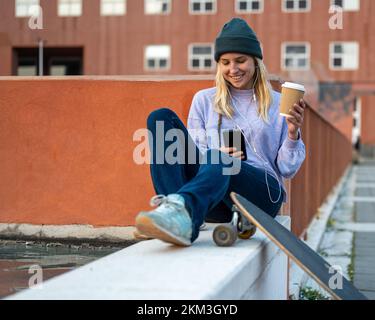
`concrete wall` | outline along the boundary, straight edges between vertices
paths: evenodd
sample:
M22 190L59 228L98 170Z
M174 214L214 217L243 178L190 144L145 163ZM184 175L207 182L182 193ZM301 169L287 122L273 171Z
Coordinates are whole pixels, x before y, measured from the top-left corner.
M115 299L166 300L245 299L273 299L286 300L288 296L288 258L268 237L258 230L250 240L238 240L233 247L218 247L214 245L212 238L212 232L214 225L210 225L209 230L201 232L199 237L192 247L181 248L156 240L144 241L124 249L79 268L47 281L39 287L23 291L8 298L24 300L33 299L41 300L48 299ZM290 230L290 217L276 217L276 220L286 228Z

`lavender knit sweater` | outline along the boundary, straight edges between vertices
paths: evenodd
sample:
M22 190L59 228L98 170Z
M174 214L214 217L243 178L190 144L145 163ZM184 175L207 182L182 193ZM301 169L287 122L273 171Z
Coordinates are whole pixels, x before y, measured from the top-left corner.
M230 88L235 112L232 120L223 116L221 130L221 138L223 130L240 127L244 133L246 141L247 163L258 168L265 169L273 175L277 177L283 188L283 201L286 202L285 188L282 178L291 178L297 173L305 158L305 147L299 131L299 140L292 140L288 137L287 124L285 118L279 115L279 110L280 94L272 90L273 102L269 109L269 123L264 122L257 112L257 106L252 98L253 94L253 90L239 90ZM188 129L189 133L199 149L203 153L208 149L215 149L219 148L218 129L218 115L213 109L213 103L215 96L216 88L210 88L199 91L194 96L188 118ZM254 144L256 154L250 144Z

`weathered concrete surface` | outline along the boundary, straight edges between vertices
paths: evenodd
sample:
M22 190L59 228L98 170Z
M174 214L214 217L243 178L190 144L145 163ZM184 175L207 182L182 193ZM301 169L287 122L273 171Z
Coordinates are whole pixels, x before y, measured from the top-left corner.
M30 224L0 223L0 239L9 239L18 240L22 239L29 240L46 240L50 242L63 240L66 241L73 242L77 241L81 243L86 241L99 243L103 242L116 243L121 243L129 241L134 241L134 237L133 233L135 229L134 227L94 227L91 225L38 225Z

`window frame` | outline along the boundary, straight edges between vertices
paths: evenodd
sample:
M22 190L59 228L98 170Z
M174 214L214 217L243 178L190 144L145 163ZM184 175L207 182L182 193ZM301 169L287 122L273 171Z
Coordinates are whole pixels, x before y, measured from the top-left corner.
M214 52L214 44L212 43L201 43L193 42L195 43L190 43L188 46L188 70L192 72L194 72L213 71L215 68L215 61L213 56ZM210 57L211 61L211 67L195 68L193 67L192 62L194 56L193 52L193 48L198 46L202 46L211 47L211 53ZM200 57L200 62L201 60L202 59L206 59L206 57Z
M171 70L172 60L172 46L169 44L150 44L144 46L144 71L151 72L166 72ZM169 56L167 60L167 67L165 68L160 68L160 60L159 63L159 67L155 68L150 68L148 65L148 57L146 56L147 50L148 47L152 47L150 46L168 46L169 48Z
M311 10L311 0L305 0L307 3L307 8L302 10L300 9L293 8L293 10L289 9L288 10L286 5L287 1L293 1L294 3L294 4L300 1L301 0L284 0L281 2L282 12L287 13L303 13L310 12Z
M165 12L153 13L147 13L146 10L147 4L146 4L148 0L144 0L144 14L147 15L151 16L155 15L159 15L163 16L166 15L170 15L172 11L172 0L162 0L163 2L167 2L168 8L169 9Z
M356 12L360 11L361 5L361 4L360 0L356 0L358 3L358 9L345 9L345 5L341 6L338 6L342 8L343 12ZM337 5L335 4L335 0L331 0L330 3L331 6ZM344 5L347 0L342 0Z
M217 0L189 0L189 4L188 2L189 8L189 14L192 15L213 15L217 13ZM213 2L213 10L211 11L202 11L196 12L198 11L193 11L193 4L194 2L198 2L202 3Z
M300 41L296 42L292 41L286 41L282 43L281 48L281 69L284 71L306 71L311 69L311 46L310 42ZM287 46L300 46L303 45L306 47L306 57L307 63L305 67L287 67L285 63L285 60L287 56L286 50Z
M35 16L39 16L40 14L40 0L17 0L13 3L15 4L14 13L16 18L25 18ZM27 8L27 14L22 13L22 14L19 13L20 9L18 9L22 6ZM32 14L30 12L32 7L34 7L34 6L38 8L37 12L36 12ZM27 2L36 2L32 4Z
M329 43L329 67L331 71L358 71L360 67L360 47L359 42L355 41L333 41ZM340 54L341 53L335 53L334 50L334 46L338 44L344 45L347 44L356 44L356 51L357 57L356 64L357 64L355 68L342 67L342 66L338 67L334 66L334 59L338 56L345 56L345 52Z
M81 17L83 14L83 1L81 0L58 0L57 5L57 16L60 17L64 18L65 17ZM71 8L74 3L75 2L79 2L80 7L80 11L79 14L72 14L71 9ZM60 10L62 5L68 5L69 9L69 14L61 14Z
M238 14L260 14L264 12L264 0L235 0L234 4L235 6L235 13ZM240 11L239 4L241 1L245 1L249 3L250 2L259 1L260 3L260 10L255 11L247 9L248 10L241 10Z
M124 12L122 13L113 13L113 12L110 14L103 14L103 8L106 0L100 0L100 16L106 17L111 16L123 16L127 14L127 0L123 0L124 4ZM114 2L113 4L112 2L112 10L113 8ZM115 0L111 0L113 1Z

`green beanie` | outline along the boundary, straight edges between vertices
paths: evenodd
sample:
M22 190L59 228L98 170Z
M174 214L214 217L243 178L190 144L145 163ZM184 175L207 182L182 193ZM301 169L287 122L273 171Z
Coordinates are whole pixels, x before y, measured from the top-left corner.
M255 33L248 25L245 20L238 18L234 18L224 25L215 42L215 54L214 56L217 63L223 53L234 52L242 53L257 57L263 59L262 51L259 42Z

